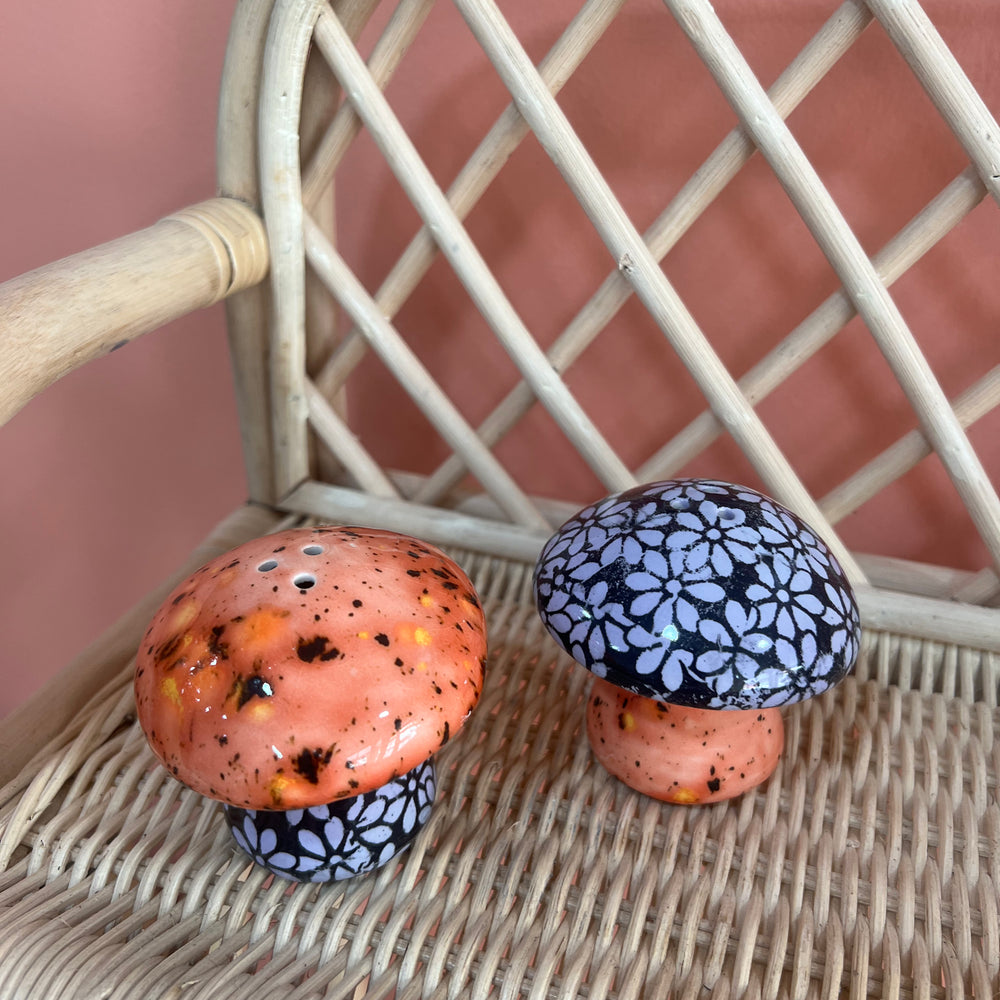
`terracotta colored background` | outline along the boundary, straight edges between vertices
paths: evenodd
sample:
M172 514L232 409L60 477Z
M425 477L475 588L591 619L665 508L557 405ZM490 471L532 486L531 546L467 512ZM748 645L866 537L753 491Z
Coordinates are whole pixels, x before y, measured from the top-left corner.
M219 307L181 321L66 379L28 407L0 435L0 528L5 566L0 603L0 714L16 704L178 562L215 521L246 495ZM61 8L0 7L0 198L5 226L0 244L0 279L144 225L213 191L214 103L232 1L179 0L155 6L84 0ZM594 51L559 100L639 227L644 229L732 125L732 115L655 0L639 0ZM873 252L964 167L961 152L880 32L871 29L789 121L866 247ZM740 374L838 285L760 159L753 161L671 253L665 270L732 370ZM547 343L557 335L608 272L608 255L565 195L539 144L529 140L515 155L467 224L527 324ZM858 322L761 406L761 413L818 495L912 426L912 419ZM953 395L1000 359L996 329L1000 295L991 276L1000 246L995 205L987 202L893 290L907 319ZM607 436L636 464L702 408L686 373L665 394L650 374L671 352L635 303L626 306L570 378ZM464 27L449 3L439 3L428 26L450 59L418 39L388 91L442 184L449 182L482 133L481 116L497 114L505 101L496 80L473 58ZM445 268L436 268L396 319L433 372L456 389L464 411L475 423L516 378ZM967 567L983 565L982 547L957 511L951 486L931 460L842 524L853 548ZM377 169L364 137L344 163L352 199L343 206L341 246L370 288L376 287L416 226L395 182ZM765 83L770 83L837 5L830 0L726 0L716 6ZM353 417L386 463L428 470L446 453L406 402L396 402L378 363L368 360L360 372L372 391L355 397ZM592 475L568 454L550 420L536 410L502 447L528 490L589 500L601 492ZM926 5L992 108L1000 108L1000 73L994 56L1000 16L982 0L934 0ZM526 31L532 57L544 55L574 4L512 0L501 5ZM754 481L753 471L724 442L682 471ZM974 439L991 471L1000 468L996 419L975 428ZM639 425L615 402L622 392L657 418ZM473 354L458 358L445 337L463 329ZM442 146L429 142L445 126L460 137ZM659 120L683 131L683 143L654 126Z

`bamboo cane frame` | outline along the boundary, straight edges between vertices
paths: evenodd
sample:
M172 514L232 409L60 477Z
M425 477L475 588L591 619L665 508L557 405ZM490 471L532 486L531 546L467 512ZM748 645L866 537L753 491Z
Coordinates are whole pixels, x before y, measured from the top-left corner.
M447 191L446 196L457 218L464 220L520 142L529 134L529 128L511 103L494 123ZM540 64L539 71L554 94L558 92L623 6L625 0L588 0ZM426 273L436 256L437 246L426 227L418 232L373 297L388 317L395 315ZM338 355L333 357L317 380L324 393L331 393L347 379L364 354L365 344L356 331L349 331ZM382 77L373 67L372 77L381 85ZM534 399L527 385L524 390Z
M10 386L0 405L0 425L9 419L38 392L82 364L110 352L180 316L260 283L268 269L268 250L259 218L236 200L219 198L182 209L148 228L37 269L5 283L0 291L0 314L4 319L4 335L0 343L0 379Z
M693 375L718 416L773 494L807 520L825 538L852 581L864 581L864 574L842 544L710 346L642 240L539 77L509 27L493 4L457 0L457 5L550 156L566 180L643 304L674 346L682 363Z
M443 391L436 384L401 337L394 331L334 249L306 216L305 225L306 255L316 270L356 323L362 327L369 342L409 391L417 403L450 444L462 453L485 487L501 506L519 523L545 528L546 522L500 464L482 444Z
M984 189L971 170L960 176L906 226L873 261L887 285L912 265L951 229L982 199ZM871 22L871 12L852 0L839 8L773 86L771 95L778 113L785 116ZM646 236L651 249L662 256L754 151L743 132L737 129L722 144L689 186L667 208ZM784 379L853 315L848 297L841 291L791 334L784 344L739 382L750 405ZM413 31L426 12L419 4L398 11L378 42L371 62L379 67L377 80L357 60L350 70L366 89L364 103L368 116L374 103L393 128L391 114L379 92L413 38ZM831 524L911 467L925 452L912 435L831 493ZM455 214L449 216L439 201L436 208L457 223L496 171L495 160L483 152L510 151L523 135L525 124L509 109L498 121L463 170L451 193L468 192L469 200L453 197ZM560 372L587 346L630 292L621 274L614 272L548 353ZM371 317L401 306L434 255L426 228L419 233L369 304ZM674 438L634 473L639 480L662 476L710 442L721 427L715 415L705 414ZM324 390L338 391L366 348L354 329L308 390L313 411L322 418ZM591 7L586 4L543 63L570 70L594 41L594 26L586 19ZM414 485L411 499L422 506L442 501L468 466L458 450L428 479ZM488 447L495 443L535 398L522 382L478 431L478 440ZM314 161L309 170L329 176L346 148L346 139L359 127L354 108L345 102L324 139L326 154L322 167ZM302 498L322 496L321 507L326 516L339 516L357 508L342 490L318 485L304 491L301 487L285 497L290 508L307 512ZM962 422L977 418L991 408L990 383L971 388L962 398ZM368 455L358 456L383 498L388 499L392 478L376 467ZM406 174L415 173L415 158L399 128L388 142L392 155L408 157ZM466 530L464 537L493 538L503 551L511 551L499 541L502 525L496 529ZM967 593L992 593L994 575L988 574ZM344 50L330 59L350 61L350 46L342 36L335 41ZM434 538L455 514L432 518ZM604 28L618 11L616 5L600 12L600 27ZM472 435L465 438L482 462L488 455ZM610 292L611 306L600 323L598 302ZM335 30L318 14L317 35ZM509 496L500 506L498 516L512 509ZM436 423L440 432L447 428L453 414ZM313 263L327 254L319 253L313 236ZM327 445L337 448L336 436L326 433ZM513 547L523 555L534 542ZM566 77L559 73L552 89L556 91ZM838 550L846 563L854 558ZM359 443L343 438L353 450ZM967 409L974 400L974 414Z
M736 129L723 140L655 221L643 237L652 254L661 261L754 152L754 148L742 130ZM863 6L851 0L841 6L776 81L769 94L783 115L789 114L865 29L872 17ZM632 295L632 288L615 268L547 351L550 363L560 372L572 365ZM497 443L535 402L527 385L519 383L478 428L481 437L491 445ZM434 472L415 499L431 503L445 494L463 474L459 461L453 455ZM652 477L641 467L636 477L645 482ZM538 68L545 79L545 63Z
M889 364L949 474L995 563L1000 562L1000 500L903 318L869 260L816 173L788 131L709 5L695 0L665 0L772 168L838 275Z
M395 118L336 19L317 14L315 41L338 76L348 76L352 85L350 99L384 153L397 176L432 231L436 241L499 338L578 451L611 490L634 485L635 480L564 385L544 362L544 355L504 295Z
M918 261L920 257L949 232L979 204L987 192L970 167L960 175L923 209L871 259L882 280L889 286ZM740 379L740 385L753 405L763 399L834 336L856 313L846 292L842 288L831 296ZM679 432L639 469L640 478L649 479L667 476L712 442L724 430L709 410L705 411ZM828 512L833 524L841 517Z
M307 298L287 287L309 275L352 308L353 345L375 330L403 359L405 346L379 295L409 295L405 279L372 295L358 287L322 224L326 193L304 208L294 178L268 193L270 245L277 258L272 309L292 311L274 339L302 338L278 363L302 370L275 378L276 428L303 440L316 429L346 471L349 482L316 481L306 445L286 448L280 505L311 517L358 520L417 533L453 546L475 581L491 624L491 664L482 701L462 737L445 748L440 767L444 795L426 830L399 863L348 885L290 889L247 867L213 823L212 810L154 765L132 718L130 659L149 608L137 613L0 736L0 878L0 998L184 996L197 1000L381 996L684 997L787 998L987 996L1000 980L1000 908L996 860L1000 846L1000 637L996 610L947 601L996 597L996 572L966 573L860 556L857 564L869 580L909 582L916 594L860 585L865 632L857 673L828 695L787 713L787 754L769 785L724 808L689 811L663 806L626 791L595 767L581 737L586 678L552 647L531 607L531 564L561 504L524 496L500 478L483 495L465 496L443 482L441 471L491 466L491 436L443 413L435 418L457 453L427 480L379 468L332 398L347 388L338 367L353 346L317 372L309 366ZM811 56L824 63L876 15L917 72L942 109L981 173L989 157L981 113L914 2L843 4ZM866 265L887 286L994 189L971 170L961 175ZM832 524L927 454L935 437L914 430L817 502ZM803 345L831 336L853 314L848 295L840 291L737 385L750 407L794 353L782 377L793 372ZM294 102L315 9L283 0L272 21L267 85ZM422 5L416 1L382 37L370 74L378 91L410 42ZM998 375L992 369L948 404L958 428L966 427L996 407ZM252 534L281 527L273 512L249 507L225 525L193 562ZM337 150L313 177L326 179L358 122L345 102L319 144ZM288 106L264 119L287 140L268 163L298 171ZM269 4L243 1L245 51L259 53ZM660 217L693 218L715 195L691 191ZM257 182L229 164L230 196L254 203ZM752 150L738 131L713 185ZM425 230L406 251L423 267L433 253ZM407 358L391 364L411 387L427 377ZM632 274L612 272L611 298L630 294ZM460 0L477 24L489 21L489 3ZM512 112L495 140L516 145L517 116ZM51 742L25 761L34 728ZM698 417L698 435L718 433L714 418ZM599 333L595 307L581 314ZM313 268L289 267L287 252ZM545 74L531 86L557 89ZM289 385L304 399L283 399Z

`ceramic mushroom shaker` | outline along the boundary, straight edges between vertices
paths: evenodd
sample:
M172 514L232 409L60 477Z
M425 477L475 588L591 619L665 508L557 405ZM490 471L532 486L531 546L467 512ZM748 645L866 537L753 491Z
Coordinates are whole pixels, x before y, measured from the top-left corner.
M253 540L209 562L169 594L147 630L137 660L135 691L139 721L154 752L175 777L201 794L222 801L234 838L256 861L282 877L300 881L340 879L376 868L408 844L427 820L436 789L432 754L451 739L473 710L481 691L486 647L484 615L466 573L441 551L406 535L364 528L321 527L294 529Z
M644 485L604 499L575 514L549 539L538 560L533 581L537 607L548 632L576 660L596 675L587 707L587 731L594 753L608 771L639 791L668 802L701 803L729 799L765 780L776 766L784 741L779 707L814 696L838 682L853 666L860 644L860 620L851 586L825 543L793 512L753 489L712 480L686 479Z

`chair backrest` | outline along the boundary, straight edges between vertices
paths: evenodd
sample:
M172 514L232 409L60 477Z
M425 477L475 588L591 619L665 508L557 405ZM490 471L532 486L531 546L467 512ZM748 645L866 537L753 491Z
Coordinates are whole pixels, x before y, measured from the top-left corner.
M395 527L433 540L529 561L574 507L640 482L693 474L754 484L801 514L824 535L857 585L868 625L1000 649L997 602L1000 506L990 475L1000 457L990 435L1000 388L988 331L1000 297L985 262L995 250L1000 132L989 109L918 2L722 4L720 18L706 0L514 4L508 21L491 0L403 0L387 13L376 2L245 1L231 41L220 131L221 192L261 204L272 250L270 287L230 303L251 484L257 497L320 518Z

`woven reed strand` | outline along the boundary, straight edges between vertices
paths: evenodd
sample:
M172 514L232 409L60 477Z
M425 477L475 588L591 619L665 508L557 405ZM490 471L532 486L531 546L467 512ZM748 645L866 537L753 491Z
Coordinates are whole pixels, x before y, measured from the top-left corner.
M504 995L577 997L689 996L704 986L729 997L944 996L963 989L985 996L1000 973L1000 825L998 716L995 666L983 653L869 633L856 674L831 694L787 712L787 753L769 784L731 803L701 808L670 807L635 794L604 773L591 757L582 728L588 675L557 652L532 613L528 566L478 556L468 561L493 625L491 663L484 695L468 726L442 753L440 799L430 822L408 853L380 872L337 885L292 887L248 866L221 828L217 806L185 790L156 765L130 715L129 675L120 676L119 695L86 710L98 722L33 766L35 780L0 805L4 844L17 845L0 880L0 997L212 997L482 996L502 986Z

